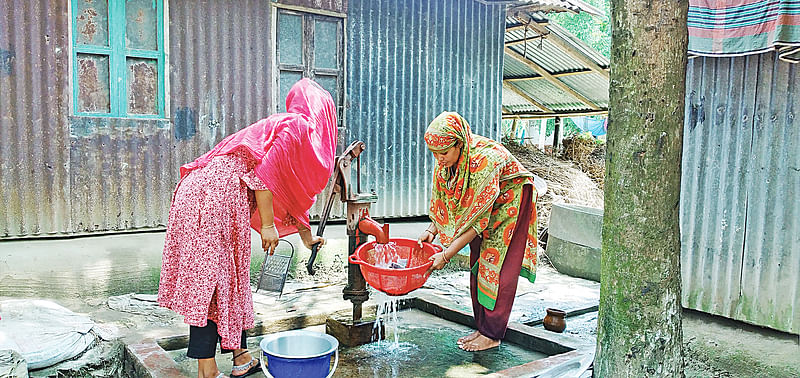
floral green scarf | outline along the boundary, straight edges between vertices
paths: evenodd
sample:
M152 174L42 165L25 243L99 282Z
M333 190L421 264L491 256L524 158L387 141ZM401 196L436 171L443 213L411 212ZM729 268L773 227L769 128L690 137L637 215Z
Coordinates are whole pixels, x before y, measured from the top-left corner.
M490 139L471 133L468 123L458 113L444 112L435 118L426 129L425 141L432 152L443 152L461 142L462 150L457 163L453 168L435 167L430 204L430 216L438 231L442 244L449 245L456 238L471 227L484 238L481 249L481 256L477 262L479 288L485 294L480 302L489 309L493 309L499 283L499 273L516 220L516 211L519 207L522 185L532 183L532 175L500 144ZM498 217L498 206L514 207L512 211L502 219ZM511 187L520 194L510 193ZM505 189L506 183L516 183ZM495 231L501 224L506 227ZM510 227L511 231L503 231Z

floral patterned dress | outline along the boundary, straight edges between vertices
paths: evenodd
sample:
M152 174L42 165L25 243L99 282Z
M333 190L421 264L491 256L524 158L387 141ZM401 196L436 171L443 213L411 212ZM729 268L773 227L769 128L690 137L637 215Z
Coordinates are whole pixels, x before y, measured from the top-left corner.
M214 157L209 164L188 174L178 184L173 196L169 217L163 254L158 299L158 303L184 316L184 323L203 328L209 318L217 323L223 349L235 349L240 347L242 330L254 327L254 313L249 279L251 252L250 218L256 207L253 190L266 190L264 183L254 174L253 169L258 162L246 150L238 149L231 153Z
M477 298L480 304L490 310L494 310L500 285L500 273L517 224L520 208L531 209L531 221L526 230L528 234L519 274L533 283L536 271L536 237L535 204L536 194L533 185L533 177L512 154L499 143L479 135L472 134L468 123L457 113L443 112L430 123L424 137L429 150L443 153L459 143L461 150L458 160L452 168L436 167L433 179L430 206L430 218L437 228L441 242L447 245L470 228L483 238L479 258L471 270L477 277ZM524 185L529 185L533 191L530 204L520 207Z

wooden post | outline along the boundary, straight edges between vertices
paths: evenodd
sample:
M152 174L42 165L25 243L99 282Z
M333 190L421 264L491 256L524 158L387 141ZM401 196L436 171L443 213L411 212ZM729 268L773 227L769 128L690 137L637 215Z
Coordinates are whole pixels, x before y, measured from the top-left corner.
M510 139L512 140L516 140L516 135L517 135L516 131L518 126L518 118L514 118L512 122Z
M546 128L547 120L548 119L544 118L540 120L539 131L539 141L538 143L540 151L544 151L544 145L546 138Z
M559 144L560 144L561 140L561 118L556 116L555 121L555 125L553 137L553 154L555 154Z

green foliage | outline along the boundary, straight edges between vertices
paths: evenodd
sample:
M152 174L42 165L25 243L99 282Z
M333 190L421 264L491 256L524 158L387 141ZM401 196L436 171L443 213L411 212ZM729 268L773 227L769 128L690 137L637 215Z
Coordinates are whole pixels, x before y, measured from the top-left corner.
M593 16L587 13L573 14L567 12L547 15L548 18L560 26L566 29L570 32L606 57L610 57L611 35L610 13L609 0L583 0L604 12L606 16Z

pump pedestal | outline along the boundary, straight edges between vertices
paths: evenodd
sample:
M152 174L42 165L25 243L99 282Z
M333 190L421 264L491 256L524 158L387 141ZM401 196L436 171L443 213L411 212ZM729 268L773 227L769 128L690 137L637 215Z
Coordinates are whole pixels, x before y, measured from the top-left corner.
M379 327L375 327L375 318L368 321L359 321L355 322L348 316L333 316L326 319L326 333L336 338L340 344L349 347L357 346L384 339L385 335L384 325L381 322Z
M341 155L336 158L331 190L320 221L320 230L324 230L324 226L328 219L333 202L338 199L346 204L346 219L348 239L348 256L353 254L358 246L366 242L369 235L375 236L378 240L384 243L388 241L388 226L379 224L369 217L369 209L371 204L377 202L377 196L373 193L362 192L360 178L360 161L359 156L365 147L363 142L358 141L351 144ZM382 323L373 339L374 318L370 321L362 321L362 306L369 298L369 293L366 282L358 265L350 263L348 258L348 279L347 284L343 291L343 299L351 301L353 305L352 318L336 317L331 317L326 320L326 333L332 335L342 344L348 346L356 346L382 339L384 334ZM354 162L357 168L355 189L351 187L351 170ZM309 274L313 274L313 262L317 252L313 249L308 265Z

